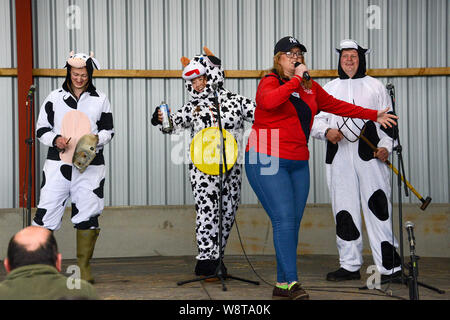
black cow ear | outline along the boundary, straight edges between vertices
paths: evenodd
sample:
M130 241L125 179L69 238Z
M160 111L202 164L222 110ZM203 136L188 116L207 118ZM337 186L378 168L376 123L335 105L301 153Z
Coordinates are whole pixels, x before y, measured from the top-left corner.
M215 56L208 56L208 58L213 65L217 66L221 66L221 60Z
M93 66L98 70L99 70L99 68L95 62L95 61L91 59L92 61Z
M99 68L95 62L94 59L90 58L89 57L86 61L86 65L89 65L92 70L94 70L94 66L98 71L99 69Z
M389 137L395 140L398 139L399 132L398 130L398 126L396 125L392 125L392 127L388 128L390 127L385 128L382 126L380 126L381 130L386 133ZM393 111L391 111L387 113L396 115L395 114Z

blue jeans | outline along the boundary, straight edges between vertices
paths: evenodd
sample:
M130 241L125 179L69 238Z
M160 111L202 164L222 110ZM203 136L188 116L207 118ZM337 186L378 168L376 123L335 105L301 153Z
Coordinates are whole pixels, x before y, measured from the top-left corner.
M257 153L252 149L246 153L245 164L246 174L250 184L272 222L274 247L275 247L277 264L277 282L281 283L288 282L298 281L297 268L297 253L298 235L301 221L308 196L310 184L309 161L291 160L279 158ZM264 173L272 165L272 174ZM278 163L277 170L273 170L273 163Z

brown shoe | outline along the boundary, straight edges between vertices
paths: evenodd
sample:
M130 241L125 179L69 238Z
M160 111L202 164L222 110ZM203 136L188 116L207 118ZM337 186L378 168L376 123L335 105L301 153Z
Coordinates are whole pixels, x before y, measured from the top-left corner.
M273 290L272 299L277 300L290 300L289 290L287 289L283 289L276 286L275 286Z
M273 290L273 293L272 298L275 300L309 300L309 296L306 291L302 288L301 287L299 283L295 283L290 289L283 289L275 286Z
M299 283L295 283L288 291L289 291L289 295L291 300L309 300L309 296L307 292L301 287Z

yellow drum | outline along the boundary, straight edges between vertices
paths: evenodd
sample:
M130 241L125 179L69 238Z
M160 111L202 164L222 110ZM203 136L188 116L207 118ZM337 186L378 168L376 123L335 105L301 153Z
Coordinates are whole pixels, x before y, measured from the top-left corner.
M210 127L202 130L195 135L191 143L190 150L191 159L196 167L203 172L210 175L219 175L219 165L221 157L220 152L220 133L218 127ZM236 161L238 156L238 145L233 135L224 129L222 129L224 140L226 157L228 170L232 168ZM223 165L223 173L225 172L225 168Z

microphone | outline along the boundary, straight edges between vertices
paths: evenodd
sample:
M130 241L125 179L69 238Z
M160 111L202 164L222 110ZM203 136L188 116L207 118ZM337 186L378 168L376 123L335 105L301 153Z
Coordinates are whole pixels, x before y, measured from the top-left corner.
M32 94L33 94L36 88L36 87L33 83L30 87L30 88L27 94L27 99L31 99L32 98Z
M394 85L391 83L387 83L386 87L388 91L389 90L393 90L394 89Z
M414 225L415 224L410 221L408 221L405 223L405 227L408 233L408 240L410 244L410 249L411 255L415 255L415 240L413 231Z
M312 79L311 78L308 72L306 70L303 74L303 77L302 78L308 81L308 80ZM300 65L302 64L298 62L297 61L294 65L295 68L299 66Z
M395 89L393 84L389 82L389 83L386 84L386 88L389 92L389 94L391 98L393 106L393 110L395 113Z

